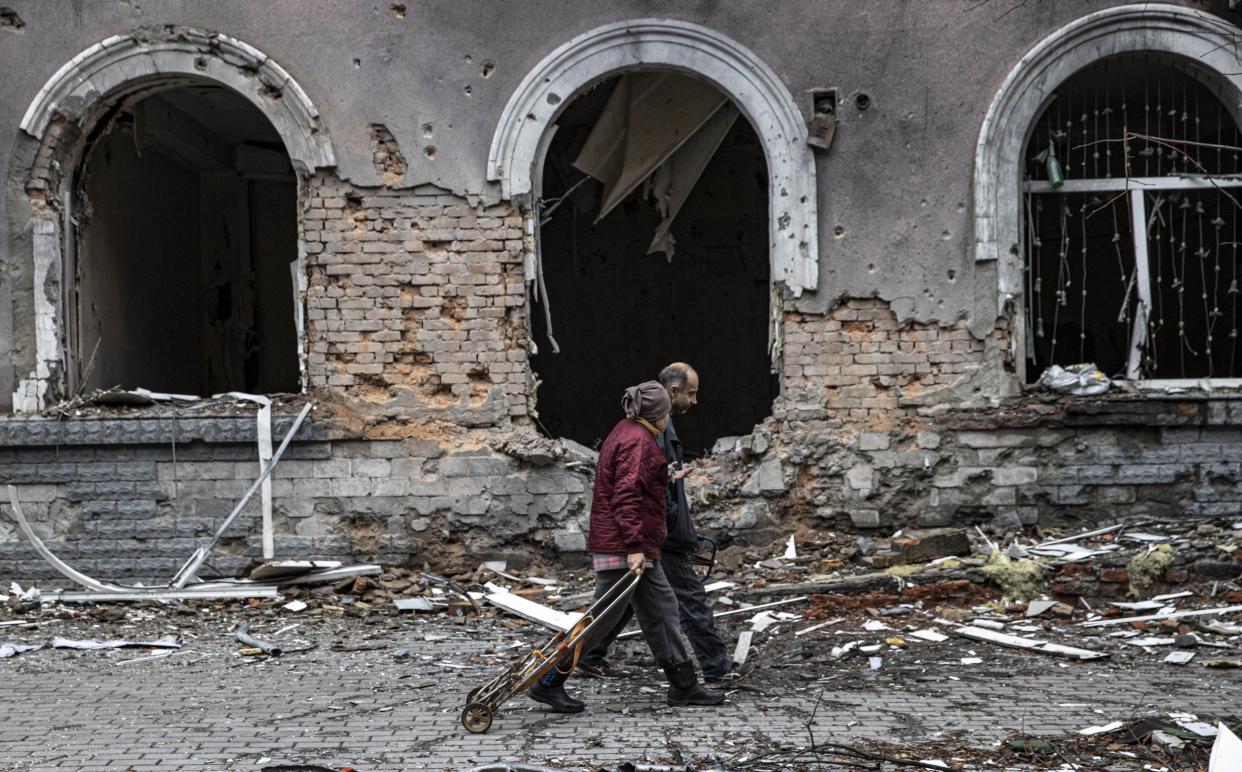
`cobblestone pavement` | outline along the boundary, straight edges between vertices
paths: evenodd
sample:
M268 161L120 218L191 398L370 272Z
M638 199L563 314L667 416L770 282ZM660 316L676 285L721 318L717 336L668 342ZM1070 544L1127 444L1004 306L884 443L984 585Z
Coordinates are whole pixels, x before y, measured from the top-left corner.
M628 761L671 761L674 749L723 768L745 770L748 760L783 743L806 745L809 727L819 741L879 740L914 745L950 742L961 748L988 748L1012 730L1051 735L1150 712L1186 710L1208 715L1236 713L1242 702L1242 679L1234 672L1162 665L1158 655L1122 656L1106 663L1081 664L955 640L892 652L879 670L870 670L866 659L836 661L807 655L842 639L827 635L792 655L758 651L761 666L720 708L670 709L663 704L663 682L641 660L639 644L627 644L633 679L571 680L589 704L587 712L572 717L553 714L521 697L508 703L487 735L468 735L458 721L465 693L499 670L514 646L541 638L543 633L506 620L484 619L453 625L446 620L405 617L376 620L311 617L254 617L256 635L298 625L276 637L289 650L315 641L315 649L271 659L241 658L227 634L228 625L248 612L224 612L206 621L141 610L147 622L111 624L78 620L54 622L29 635L0 633L7 640L48 640L52 635L102 638L167 632L180 626L185 649L165 659L128 662L146 652L43 650L0 661L0 770L248 770L294 762L352 766L362 772L386 770L457 770L506 758L582 770ZM971 651L984 660L975 666L960 663Z

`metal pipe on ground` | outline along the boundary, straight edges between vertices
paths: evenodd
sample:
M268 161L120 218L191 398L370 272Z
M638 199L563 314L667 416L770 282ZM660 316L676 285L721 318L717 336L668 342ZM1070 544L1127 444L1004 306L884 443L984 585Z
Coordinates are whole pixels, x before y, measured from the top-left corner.
M234 631L234 637L236 641L250 647L259 649L270 656L280 656L283 652L281 648L274 644L255 638L248 633L248 623L243 623Z

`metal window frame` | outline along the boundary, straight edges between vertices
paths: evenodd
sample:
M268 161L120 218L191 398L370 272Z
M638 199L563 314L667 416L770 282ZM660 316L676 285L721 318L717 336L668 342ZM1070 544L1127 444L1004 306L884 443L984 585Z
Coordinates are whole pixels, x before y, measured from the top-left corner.
M1148 340L1148 322L1152 303L1151 272L1149 262L1146 227L1148 220L1144 193L1159 190L1198 190L1242 187L1242 175L1202 176L1145 177L1070 179L1055 187L1047 181L1028 181L1023 184L1023 192L1029 194L1112 192L1128 194L1138 299L1132 324L1125 379L1136 384L1140 390L1160 390L1207 387L1214 388L1242 388L1242 378L1144 379L1141 372L1142 352ZM1029 271L1029 254L1026 267Z

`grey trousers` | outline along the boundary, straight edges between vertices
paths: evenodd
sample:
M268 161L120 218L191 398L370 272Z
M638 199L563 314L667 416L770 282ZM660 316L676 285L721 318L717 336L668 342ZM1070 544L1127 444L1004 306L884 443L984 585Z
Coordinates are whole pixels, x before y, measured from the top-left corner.
M663 669L688 661L690 656L680 636L677 596L667 580L660 561L654 561L644 570L628 606L621 604L612 613L600 619L584 646L584 651L590 651L597 642L610 635L622 617L628 617L628 609L632 607L637 617L645 640L657 664ZM623 569L596 572L595 598L600 598L628 572ZM546 686L562 683L567 679L573 664L572 654L562 659L540 682Z
M718 681L732 669L732 660L725 645L717 634L713 615L708 605L702 579L695 573L687 555L665 551L661 563L667 580L674 591L678 602L681 628L692 645L706 681ZM594 638L580 660L583 664L597 665L604 660L612 644L628 623L632 614L626 613L619 617L618 622L605 634Z

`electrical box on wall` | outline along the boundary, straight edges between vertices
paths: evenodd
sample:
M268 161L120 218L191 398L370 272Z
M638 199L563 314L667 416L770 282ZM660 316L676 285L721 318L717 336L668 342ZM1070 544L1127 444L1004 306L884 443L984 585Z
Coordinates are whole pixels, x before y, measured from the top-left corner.
M808 125L808 134L807 143L811 146L825 151L830 147L835 135L837 108L837 88L812 90L812 117Z

